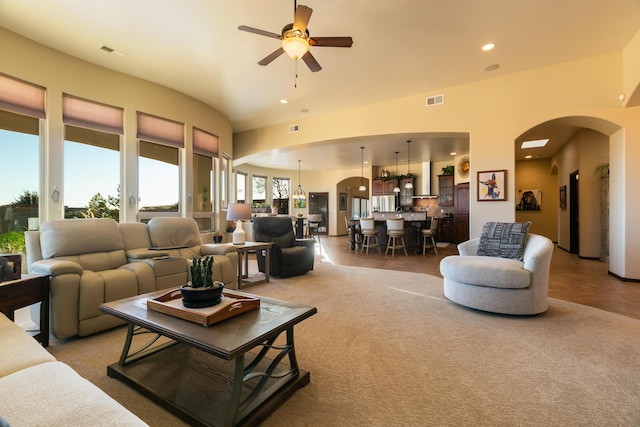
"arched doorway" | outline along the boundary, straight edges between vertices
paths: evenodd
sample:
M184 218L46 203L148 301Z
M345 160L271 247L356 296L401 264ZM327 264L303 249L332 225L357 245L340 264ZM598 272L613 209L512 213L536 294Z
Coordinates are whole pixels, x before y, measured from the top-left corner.
M555 240L560 248L576 253L582 257L606 260L608 256L608 232L609 228L608 199L601 189L601 178L597 170L601 164L609 162L609 139L620 127L612 122L594 117L576 116L555 119L539 124L524 132L515 140L516 188L528 187L535 177L530 175L537 169L529 166L535 162L543 163L547 167L538 169L556 173L551 184L547 183L543 198L542 211L548 206L552 212L546 212L548 218L553 217L552 222L557 231ZM522 149L522 142L549 139L544 147L529 149ZM561 192L566 198L566 203L561 205L560 200ZM523 220L523 216L516 215L517 220ZM529 216L530 220L542 219Z

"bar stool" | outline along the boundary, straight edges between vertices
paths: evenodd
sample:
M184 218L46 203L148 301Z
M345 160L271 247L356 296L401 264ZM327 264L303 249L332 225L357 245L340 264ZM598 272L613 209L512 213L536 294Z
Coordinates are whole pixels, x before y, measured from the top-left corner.
M389 218L386 220L388 240L386 249L385 254L391 249L393 257L395 254L395 249L403 249L405 256L407 255L404 238L404 219L400 218Z
M437 250L435 237L436 237L439 221L440 219L437 217L431 217L430 229L423 229L421 233L423 237L423 255L427 254L426 253L427 249L432 248L437 256Z
M366 254L368 254L370 247L378 249L378 253L381 253L378 240L377 231L375 228L375 222L373 218L360 218L360 227L362 236L361 253L366 249Z

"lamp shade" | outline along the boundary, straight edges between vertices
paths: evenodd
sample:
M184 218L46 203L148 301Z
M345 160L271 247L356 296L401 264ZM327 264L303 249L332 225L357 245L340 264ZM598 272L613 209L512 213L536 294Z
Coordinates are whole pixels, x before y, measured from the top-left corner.
M246 236L242 226L242 220L247 220L251 218L251 209L248 204L238 203L233 203L229 205L227 213L227 221L237 221L235 229L232 235L232 243L235 245L241 245L245 244Z
M249 204L239 203L231 203L228 208L227 215L227 221L246 220L251 219L251 208Z

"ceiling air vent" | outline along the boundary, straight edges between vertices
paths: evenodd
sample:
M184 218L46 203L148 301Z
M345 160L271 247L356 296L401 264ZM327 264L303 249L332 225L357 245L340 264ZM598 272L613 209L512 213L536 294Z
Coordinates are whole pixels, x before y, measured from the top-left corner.
M445 95L442 94L433 96L426 98L426 107L429 107L443 104L444 102L444 96Z
M299 125L295 124L297 125L293 125L289 126L289 133L295 133L299 132Z

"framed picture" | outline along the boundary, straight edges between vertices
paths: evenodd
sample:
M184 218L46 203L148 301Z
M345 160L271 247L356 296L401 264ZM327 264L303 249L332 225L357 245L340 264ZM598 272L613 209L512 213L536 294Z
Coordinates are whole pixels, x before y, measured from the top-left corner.
M496 170L494 171L481 171L477 172L478 189L477 194L477 201L503 201L507 200L507 190L506 186L507 172L506 170Z
M560 187L559 192L559 205L561 209L566 209L566 185L564 185Z
M339 193L339 210L344 211L346 211L347 207L347 194L345 193Z
M525 210L533 211L537 211L541 210L541 189L521 189L517 191L516 210L520 211Z

